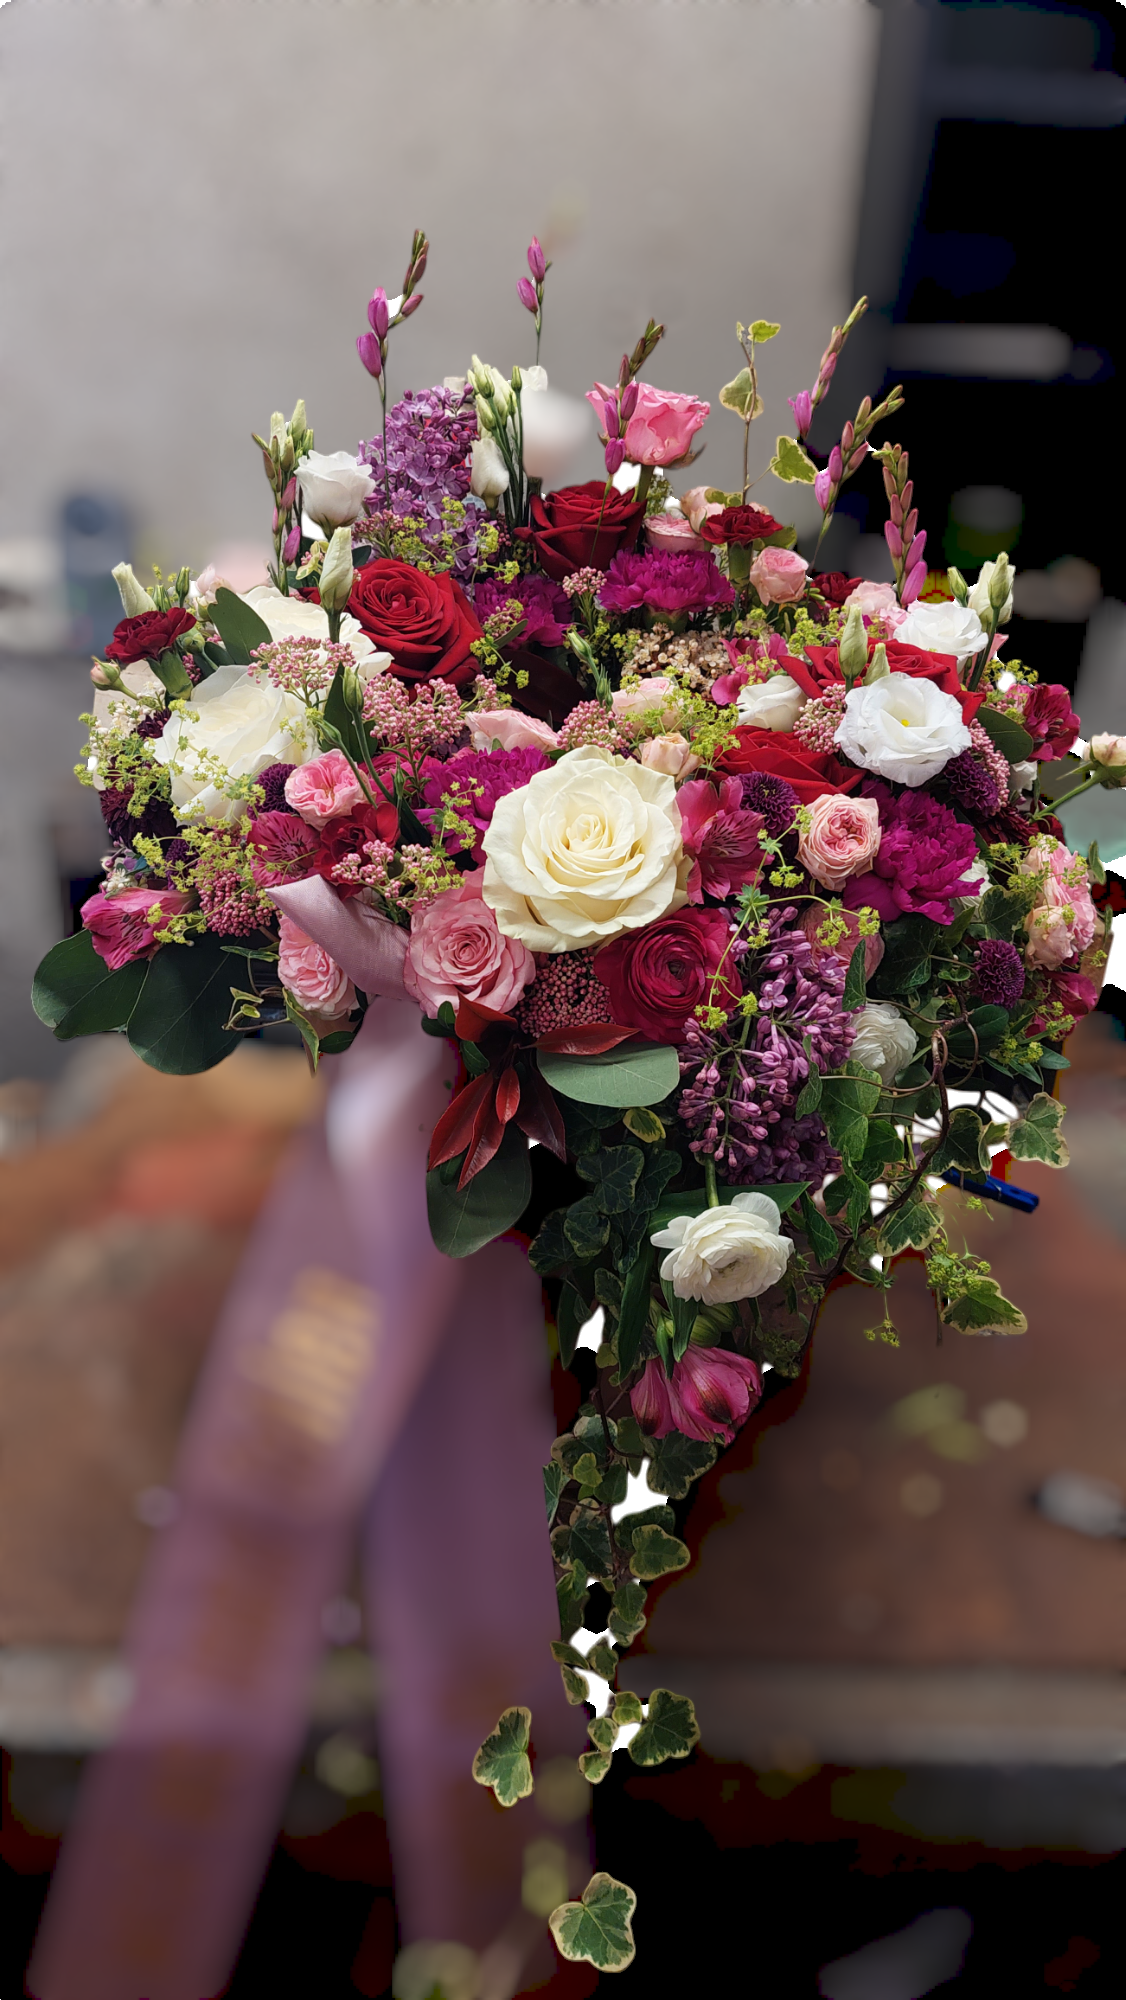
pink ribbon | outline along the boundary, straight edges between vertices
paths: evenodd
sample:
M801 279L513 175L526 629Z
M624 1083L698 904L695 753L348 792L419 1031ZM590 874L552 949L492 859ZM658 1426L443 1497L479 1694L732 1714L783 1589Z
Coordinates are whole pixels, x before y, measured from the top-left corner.
M342 900L322 876L316 876L277 888L270 893L278 908L328 953L370 1000L378 996L401 1000L407 997L402 977L407 943L407 933L373 911L358 898Z

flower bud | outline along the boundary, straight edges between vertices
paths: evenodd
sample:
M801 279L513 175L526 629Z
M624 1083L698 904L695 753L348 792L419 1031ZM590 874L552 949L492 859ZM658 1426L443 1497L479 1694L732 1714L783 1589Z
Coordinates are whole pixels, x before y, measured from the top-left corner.
M519 395L523 385L522 373L518 365L514 364L511 373L511 388L516 395Z
M542 248L538 239L534 235L527 249L527 262L533 277L537 283L542 283L546 275L547 265Z
M412 315L422 303L424 295L420 293L416 293L406 299L399 309L399 319L404 320Z
M534 314L538 312L539 304L535 288L531 280L522 276L517 283L518 296L521 302L530 313Z
M320 600L323 608L329 612L342 612L347 605L353 584L353 570L351 546L351 525L345 525L334 530L322 568L319 583Z
M998 555L989 579L988 591L991 608L1000 614L1011 615L1012 605L1012 586L1014 574L1006 552L1002 551Z
M372 331L380 342L386 339L390 323L390 317L386 292L383 287L377 287L368 303L367 316Z
M888 548L894 559L901 558L903 551L902 539L899 529L890 519L884 526L884 533Z
M153 598L136 579L131 565L123 562L115 566L111 573L117 584L125 616L132 617L157 609Z
M830 472L826 467L817 473L814 483L814 491L817 502L823 512L827 509L833 483Z
M283 543L282 556L284 564L288 565L295 561L299 552L301 536L300 523L294 523Z
M925 560L921 560L910 569L904 582L900 597L901 605L906 609L918 596L926 583L927 569Z
M969 588L964 578L958 569L952 566L947 569L947 577L954 595L955 600L960 606L965 607L969 598Z
M841 481L843 470L843 457L839 445L835 445L830 453L827 468L831 483L835 485Z
M356 339L357 352L367 372L374 378L378 379L382 372L382 356L379 341L373 332L366 332Z
M801 391L796 397L788 399L789 405L793 411L799 439L803 438L807 432L812 421L812 398L809 391Z
M914 538L907 553L906 562L909 569L913 567L923 559L928 531L920 531Z
M620 468L625 459L625 445L623 439L613 438L608 440L605 446L605 464L608 477L612 478Z
M287 433L288 428L283 413L279 411L272 413L270 423L270 433L269 440L271 448L276 444L279 448Z
M101 691L112 690L125 692L119 669L112 663L95 660L90 670L90 679L95 688Z
M888 676L890 672L885 644L881 641L875 648L865 676L865 685L872 684L878 680Z
M629 422L635 412L639 396L639 387L636 381L631 381L620 395L618 406L620 423L624 426Z
M363 715L365 687L357 667L353 664L344 666L341 677L341 692L344 705L348 712L359 720Z
M1089 746L1089 754L1092 762L1108 770L1121 771L1126 770L1126 735L1114 733L1101 733L1092 737Z
M473 441L471 456L471 491L485 502L491 511L509 487L510 476L493 435L483 435Z
M691 1329L690 1340L695 1346L714 1346L725 1331L730 1331L738 1322L737 1308L730 1305L712 1305L704 1308L697 1316Z
M865 672L868 661L868 646L866 630L860 605L854 604L848 608L845 624L838 643L838 657L846 681L849 685Z

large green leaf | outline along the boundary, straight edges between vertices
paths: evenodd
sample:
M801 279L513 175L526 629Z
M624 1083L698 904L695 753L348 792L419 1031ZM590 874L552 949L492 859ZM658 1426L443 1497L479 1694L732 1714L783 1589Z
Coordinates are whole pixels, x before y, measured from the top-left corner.
M434 1243L443 1254L457 1258L469 1256L515 1224L531 1197L532 1179L527 1140L511 1123L496 1155L460 1192L455 1185L442 1185L440 1169L429 1171L426 1177L428 1218Z
M1026 761L1034 746L1032 737L1014 717L987 704L983 704L977 711L975 720L986 732L994 745L1011 764Z
M60 1041L125 1028L150 970L148 960L136 960L112 972L94 949L89 932L84 929L53 947L36 970L31 999L35 1012Z
M626 1377L636 1364L648 1319L651 1280L655 1259L652 1245L645 1241L640 1247L623 1283L617 1334L618 1365L621 1376Z
M828 1220L815 1207L806 1193L801 1199L802 1226L807 1237L814 1256L820 1266L831 1266L835 1261L839 1251L839 1243L836 1234Z
M700 1734L692 1700L658 1687L649 1696L647 1718L627 1747L632 1760L641 1765L652 1765L687 1756L698 1741Z
M254 648L270 643L271 635L269 628L254 609L226 587L220 586L209 615L219 631L231 664L248 665Z
M946 935L944 927L931 919L915 915L907 915L883 927L884 955L873 976L872 984L876 993L885 997L912 990L928 978L931 955Z
M1044 1093L1038 1093L1031 1101L1021 1117L1012 1124L1009 1134L1008 1145L1013 1157L1023 1160L1039 1161L1054 1167L1066 1167L1069 1159L1069 1148L1060 1131L1065 1107Z
M632 1889L600 1871L594 1875L583 1892L581 1902L564 1902L549 1917L550 1928L561 1955L568 1960L585 1960L604 1972L618 1972L631 1963L635 1955L631 1921L637 1899Z
M472 1776L478 1783L491 1789L501 1806L510 1807L531 1794L534 1786L528 1750L530 1738L531 1712L527 1707L514 1706L503 1712L494 1731L486 1738L473 1759Z
M936 1175L954 1167L975 1172L988 1172L991 1158L987 1143L988 1121L972 1106L960 1105L951 1112L948 1134L936 1149L929 1163L930 1169Z
M589 1315L586 1303L572 1285L564 1284L561 1289L559 1302L556 1313L556 1325L559 1342L559 1355L562 1366L569 1368L574 1357L579 1334Z
M225 1028L231 1010L232 962L217 936L208 932L189 945L164 945L149 962L148 975L128 1021L129 1043L150 1067L171 1074L195 1074L215 1066L239 1045L241 1036Z
M572 1057L541 1051L538 1057L541 1074L553 1090L583 1103L620 1108L659 1103L678 1085L680 1072L677 1050L663 1045L626 1044L599 1056Z
M992 1277L977 1275L970 1280L961 1294L948 1302L941 1314L943 1321L967 1335L1018 1334L1027 1331L1027 1321L1024 1314L1001 1293L999 1285Z
M856 1011L864 1006L866 997L866 943L862 939L855 947L851 955L842 998L842 1006L848 1011Z

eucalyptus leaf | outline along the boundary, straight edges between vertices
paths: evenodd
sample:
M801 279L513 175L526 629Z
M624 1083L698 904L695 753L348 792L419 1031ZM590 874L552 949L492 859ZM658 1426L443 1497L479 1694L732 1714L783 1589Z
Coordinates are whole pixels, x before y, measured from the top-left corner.
M251 606L225 586L220 586L208 614L219 631L231 664L248 665L255 648L271 642L270 629Z
M442 1184L439 1171L433 1170L426 1175L427 1208L432 1238L438 1250L452 1258L468 1257L515 1224L529 1202L532 1188L531 1167L526 1138L514 1125L509 1123L497 1154L462 1190Z
M129 1018L127 1030L130 1045L150 1067L174 1075L195 1074L214 1067L238 1046L242 1037L226 1028L231 1005L231 968L218 936L206 931L193 944L164 944L148 963L148 973Z
M974 719L985 730L994 745L1011 765L1027 760L1034 747L1033 738L1014 717L987 704L983 704L977 711Z
M626 1044L598 1056L571 1057L540 1051L538 1057L541 1074L552 1089L579 1102L624 1109L658 1103L678 1086L680 1073L678 1053L673 1046Z

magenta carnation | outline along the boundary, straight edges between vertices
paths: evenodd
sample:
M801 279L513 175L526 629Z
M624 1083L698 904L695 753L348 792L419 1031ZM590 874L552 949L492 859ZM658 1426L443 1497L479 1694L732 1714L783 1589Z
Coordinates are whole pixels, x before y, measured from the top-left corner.
M422 767L424 808L418 816L430 826L436 813L445 805L474 826L479 837L472 851L476 860L484 861L480 838L489 827L497 800L503 796L526 785L534 774L546 767L549 760L542 750L527 747L494 751L462 751L446 762L426 757ZM461 851L456 831L447 832L445 843L449 852Z
M559 584L539 573L528 573L508 585L492 577L483 577L474 589L474 608L481 623L511 600L515 600L524 608L525 623L517 644L537 643L548 648L561 644L567 630L573 622L569 598Z
M977 885L970 873L977 855L974 831L949 809L921 790L906 791L897 798L885 784L871 783L864 787L865 794L878 800L881 831L881 845L872 870L849 879L841 898L847 908L873 907L885 924L905 914L922 914L944 925L953 921L951 905L957 898L977 894Z
M730 605L734 600L734 591L710 555L691 553L668 554L651 551L636 553L621 551L614 557L605 576L598 600L603 610L624 613L644 608L670 618L685 616L710 608Z

